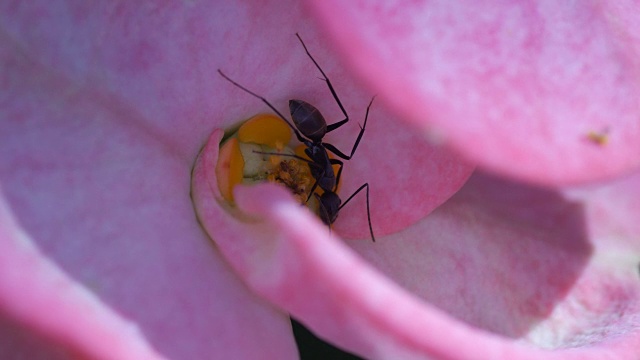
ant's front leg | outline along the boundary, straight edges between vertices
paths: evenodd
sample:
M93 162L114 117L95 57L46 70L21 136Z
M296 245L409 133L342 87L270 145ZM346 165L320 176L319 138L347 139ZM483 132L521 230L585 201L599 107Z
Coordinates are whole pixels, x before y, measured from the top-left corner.
M304 138L301 135L294 125L289 122L267 99L257 94L243 86L238 83L230 78L219 69L218 68L218 73L225 79L240 89L256 98L260 100L265 104L279 116L282 120L286 122L288 126L292 129L296 136L299 141L306 144L309 141Z

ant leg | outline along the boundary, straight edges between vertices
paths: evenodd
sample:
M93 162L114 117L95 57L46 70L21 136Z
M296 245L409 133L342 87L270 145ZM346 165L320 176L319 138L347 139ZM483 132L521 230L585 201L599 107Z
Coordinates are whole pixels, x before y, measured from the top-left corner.
M336 176L336 185L334 191L337 189L340 179L343 168L343 162L337 159L330 159L330 163L333 165L338 165L340 166Z
M339 157L346 160L350 160L353 156L363 136L366 126L368 118L369 111L375 96L371 100L367 107L365 118L364 125L360 127L360 131L349 156L346 155L339 150L332 144L324 143L323 144L326 149L332 152Z
M363 189L366 187L366 195L367 213L368 223L371 236L373 242L375 242L375 239L374 234L372 228L370 213L369 196L369 186L367 182L358 188L344 203L342 203L338 209L338 211L344 207L351 199Z
M315 194L315 191L318 186L320 179L320 177L315 180L314 184L311 189L307 199L306 199L305 203L307 203L310 199L313 194Z
M295 127L270 103L263 97L249 90L236 82L223 73L219 68L218 72L222 77L247 93L257 98L267 105L270 109L274 111L281 119L285 121L288 125L294 132L297 138L300 142L305 143L305 139L303 138Z
M310 53L307 48L305 44L298 33L295 34L301 43L305 51L308 56L312 61L323 76L322 80L324 80L327 84L331 93L336 101L342 112L345 117L345 119L335 123L327 126L327 132L330 132L338 128L348 122L349 117L336 92L332 84L327 76L317 62Z

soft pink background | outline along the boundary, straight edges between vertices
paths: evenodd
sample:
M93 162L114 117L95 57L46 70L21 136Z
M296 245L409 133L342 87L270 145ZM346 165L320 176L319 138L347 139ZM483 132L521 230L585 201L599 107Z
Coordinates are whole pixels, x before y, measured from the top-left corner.
M502 1L348 1L311 1L325 30L331 35L356 74L360 75L402 118L425 130L438 140L449 143L467 157L492 170L529 181L547 184L569 184L597 178L602 179L628 172L640 164L640 106L638 102L640 67L639 59L640 45L638 0L561 2L551 0L510 2ZM607 146L601 147L588 140L588 133L605 133L609 140Z

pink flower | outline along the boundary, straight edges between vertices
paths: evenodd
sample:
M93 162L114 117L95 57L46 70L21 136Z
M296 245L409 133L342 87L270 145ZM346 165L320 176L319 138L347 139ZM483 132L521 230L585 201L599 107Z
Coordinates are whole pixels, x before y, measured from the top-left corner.
M1 5L0 89L0 358L296 358L297 352L287 316L290 312L325 340L368 358L519 359L560 358L634 358L640 345L637 329L640 249L639 158L636 4L584 2L574 5L540 2L489 5L471 1L382 5L319 1L304 7L295 2L237 4L113 2L100 6L58 0L40 6L18 2ZM370 97L377 94L362 143L354 159L345 164L341 193L352 191L365 181L371 184L372 223L379 241L369 242L364 199L356 199L341 211L332 236L314 215L295 204L284 189L271 185L235 188L238 207L259 221L240 221L221 208L213 170L222 129L267 108L219 77L218 68L284 109L289 98L302 98L319 107L330 122L342 119L340 112L293 33L299 32L337 89L352 121L326 137L340 149L351 148ZM480 170L467 180L476 163Z

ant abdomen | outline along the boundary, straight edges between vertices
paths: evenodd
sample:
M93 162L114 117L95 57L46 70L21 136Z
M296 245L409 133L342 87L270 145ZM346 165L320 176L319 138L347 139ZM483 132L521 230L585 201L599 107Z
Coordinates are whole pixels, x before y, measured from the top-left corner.
M318 213L323 223L330 226L332 224L336 221L339 211L341 203L341 200L338 195L334 192L324 192L321 196L317 196L319 204L319 208Z

